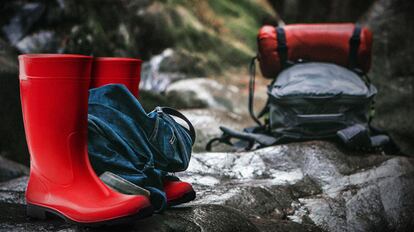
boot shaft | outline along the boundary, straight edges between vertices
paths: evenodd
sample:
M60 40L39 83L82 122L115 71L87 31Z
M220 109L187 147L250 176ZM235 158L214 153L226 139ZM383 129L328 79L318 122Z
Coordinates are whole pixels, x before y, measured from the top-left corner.
M23 55L19 57L20 77L20 89L23 117L27 141L31 157L31 171L38 171L50 181L59 184L66 184L71 182L73 178L72 166L82 162L84 154L87 149L87 124L88 90L90 83L90 77L92 58L87 56L73 55Z
M92 67L91 82L91 88L94 88L109 84L124 84L130 91L134 96L138 97L139 87L141 68L142 61L138 59L129 58L111 57L100 57L94 59Z

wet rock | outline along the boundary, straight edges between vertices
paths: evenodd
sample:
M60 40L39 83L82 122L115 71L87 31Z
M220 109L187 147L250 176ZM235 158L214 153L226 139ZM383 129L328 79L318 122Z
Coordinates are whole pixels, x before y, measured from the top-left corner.
M195 56L190 53L183 50L175 51L170 48L168 48L158 55L153 56L149 61L143 64L142 69L140 88L147 91L154 91L159 93L165 91L171 83L183 79L190 77L198 77L206 75L201 58Z
M162 217L168 226L174 229L171 231L199 231L236 232L241 231L252 232L259 231L243 214L231 208L223 206L213 205L199 205L197 206L181 207L166 211L166 212ZM154 225L158 222L157 218L153 218ZM188 222L191 226L185 224L183 225L183 221Z
M228 110L232 112L240 113L236 107L238 101L234 101L234 96L238 94L239 90L236 86L225 86L212 79L186 79L174 83L169 86L166 90L166 94L167 98L177 102L181 109L190 108L210 108L215 109Z
M17 11L15 14L6 25L5 24L2 28L3 33L7 36L8 40L14 45L29 32L33 25L37 22L44 12L46 7L43 3L39 2L33 2L31 3L24 3L20 6L19 4L14 4L12 5L18 7Z
M22 54L23 53L52 53L56 52L58 53L62 52L62 48L59 48L59 41L56 37L56 34L52 31L40 31L30 35L29 35L25 37L16 44L16 46Z
M156 214L146 219L134 222L130 225L114 227L100 228L85 228L65 223L64 221L56 218L42 221L31 219L26 216L24 193L28 180L28 176L24 176L5 182L0 183L0 222L0 231L98 231L111 231L115 230L130 231L141 231L145 232L158 231L173 232L190 231L188 232L204 231L225 232L232 231L236 232L241 231L251 232L252 231L259 231L256 227L247 217L236 210L225 206L213 205L199 205L179 207L170 209L161 214Z
M412 158L374 154L358 155L346 153L331 143L314 141L270 147L250 152L228 153L194 153L188 171L178 174L181 179L192 183L197 192L196 200L180 207L168 210L164 213L136 223L124 230L127 231L213 231L295 231L410 231L413 225L412 218L414 214L414 162ZM18 231L37 227L47 231L60 229L81 230L58 221L41 222L30 220L23 216L24 206L24 188L28 178L24 176L0 184L0 206L7 210L7 214L0 214L0 230L14 228Z
M15 179L0 183L0 203L21 204L25 204L25 198L24 193L27 185L28 177L29 176L21 176L23 177L15 178Z
M252 152L236 153L199 153L193 154L189 169L178 175L183 179L194 183L199 197L190 205L205 204L214 204L227 205L237 209L245 214L258 218L272 220L283 220L310 227L316 226L323 230L330 231L408 231L413 225L409 218L414 216L414 160L406 157L394 157L372 154L361 156L345 153L334 145L327 142L308 142L266 148Z
M162 92L173 82L181 79L185 79L187 77L184 73L179 71L179 69L174 66L169 66L170 69L166 69L162 70L161 67L162 63L170 61L174 59L174 51L171 49L165 49L161 54L153 56L149 61L143 64L142 69L142 73L140 85L140 89L157 92ZM176 63L172 65L177 65Z
M25 207L23 203L20 204L5 202L0 199L0 208L2 209L0 213L0 231L8 231L12 232L17 231L113 231L113 230L150 232L154 231L169 232L177 232L186 231L191 232L202 231L227 232L234 231L249 232L260 231L246 217L239 212L229 207L214 205L203 205L173 208L162 214L156 214L149 218L137 221L129 225L113 227L91 228L87 228L68 224L58 218L42 221L31 219L26 216Z
M260 231L265 232L276 232L274 231L281 232L315 232L324 231L322 230L316 226L311 224L301 224L290 221L284 220L277 220L271 219L273 220L257 218L250 219L256 226Z
M179 49L172 52L171 56L166 57L160 62L159 67L159 72L174 73L181 73L185 74L189 76L197 77L201 77L206 75L205 67L203 67L203 58L195 55L183 49ZM166 49L163 53L169 50L170 49Z
M29 169L25 166L15 162L7 159L1 156L0 157L0 182L6 181L15 178L25 175L29 174Z

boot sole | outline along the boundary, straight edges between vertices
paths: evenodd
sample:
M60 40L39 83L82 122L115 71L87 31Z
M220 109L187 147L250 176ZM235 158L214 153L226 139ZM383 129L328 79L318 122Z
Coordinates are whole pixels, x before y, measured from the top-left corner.
M168 203L168 207L176 206L182 204L192 201L196 198L196 193L195 191L191 191L186 193L181 197L174 200L169 201Z
M140 210L137 214L108 220L96 222L90 222L84 223L75 221L52 209L36 205L31 204L27 204L26 212L29 217L42 220L50 219L58 217L62 219L66 222L72 224L83 226L91 227L110 226L124 224L128 224L132 223L137 220L141 219L146 218L152 215L154 210L153 210L152 206L147 207Z

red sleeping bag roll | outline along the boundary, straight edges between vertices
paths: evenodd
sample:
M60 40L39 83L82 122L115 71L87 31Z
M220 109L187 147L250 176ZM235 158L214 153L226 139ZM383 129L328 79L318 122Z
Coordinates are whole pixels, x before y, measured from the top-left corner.
M259 52L258 57L263 76L270 78L275 78L280 71L288 64L299 60L321 62L328 62L333 63L350 68L358 69L365 73L369 71L371 62L372 33L367 28L358 26L350 23L342 23L340 24L294 24L283 27L263 26L260 30L258 36L258 48Z

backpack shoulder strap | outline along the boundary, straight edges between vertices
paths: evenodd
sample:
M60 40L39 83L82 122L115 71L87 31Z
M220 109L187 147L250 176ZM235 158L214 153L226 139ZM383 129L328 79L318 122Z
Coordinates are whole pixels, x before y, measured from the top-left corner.
M268 110L268 100L264 107L260 112L258 116L254 113L254 103L255 81L256 66L255 62L258 56L252 57L249 67L249 74L250 78L249 83L249 88L248 109L251 117L259 126L263 125L259 118L263 116ZM276 32L277 36L277 51L279 55L280 63L282 69L289 67L293 62L288 61L288 50L285 31L283 27L275 27Z
M265 114L268 112L269 108L268 109L269 100L268 98L265 104L265 105L262 110L261 110L257 116L256 115L254 111L254 103L255 83L255 79L256 67L255 62L257 58L258 57L253 57L250 64L249 69L249 74L250 78L249 83L249 90L248 103L248 107L249 113L252 119L256 122L259 127L263 127L263 126L262 122L258 119L260 118ZM271 84L272 85L276 79L274 79Z
M255 80L256 66L255 61L257 60L257 56L256 56L252 58L252 59L249 66L249 77L250 75L249 84L249 90L248 103L248 107L249 113L253 120L260 126L263 124L261 122L255 114L254 109L254 102L255 84Z

